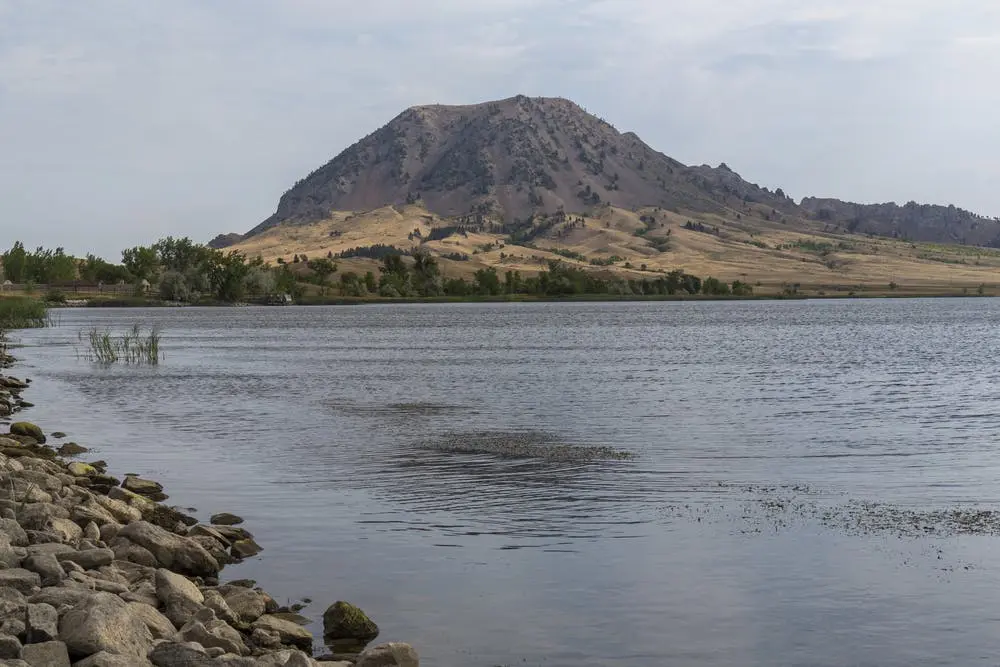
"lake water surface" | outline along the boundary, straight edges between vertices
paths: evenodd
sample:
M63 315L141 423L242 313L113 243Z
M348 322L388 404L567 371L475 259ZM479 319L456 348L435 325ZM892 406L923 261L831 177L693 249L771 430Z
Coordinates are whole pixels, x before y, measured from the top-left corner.
M304 613L317 619L334 599L352 600L382 626L381 640L408 640L433 667L652 665L1000 665L1000 542L990 522L972 529L948 519L954 509L1000 509L1000 299L699 303L557 303L137 310L71 309L56 311L57 327L20 333L22 363L13 372L35 380L26 398L38 404L23 416L94 449L116 475L132 471L161 480L176 504L196 508L199 518L221 510L240 513L265 549L260 557L223 573L230 578L254 577L273 595L315 600ZM99 368L81 358L80 331L92 326L126 327L136 320L163 327L165 360L156 368ZM543 455L560 444L628 451L628 460ZM524 443L533 457L500 457L492 450Z

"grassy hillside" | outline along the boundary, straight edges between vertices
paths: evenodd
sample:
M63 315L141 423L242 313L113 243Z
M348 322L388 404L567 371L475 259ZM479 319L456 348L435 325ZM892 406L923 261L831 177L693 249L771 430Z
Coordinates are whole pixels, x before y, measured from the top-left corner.
M551 259L631 278L654 277L660 272L678 269L697 275L750 282L758 294L797 292L803 294L930 294L995 293L1000 282L1000 250L970 246L915 243L846 232L813 220L789 217L769 207L746 205L717 214L689 214L658 208L625 210L604 206L587 215L542 215L515 227L482 217L445 218L431 213L418 203L359 212L337 212L322 221L305 224L283 223L231 247L250 256L260 255L267 262L292 262L297 254L313 259L334 255L342 271L377 271L378 258L339 257L352 249L391 246L404 251L420 247L438 256L444 276L469 277L479 268L494 267L501 273L514 269L526 275L539 272Z

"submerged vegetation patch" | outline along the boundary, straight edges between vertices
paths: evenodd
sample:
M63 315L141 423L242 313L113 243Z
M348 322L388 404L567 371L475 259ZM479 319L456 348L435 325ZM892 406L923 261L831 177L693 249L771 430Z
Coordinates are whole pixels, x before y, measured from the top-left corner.
M965 535L1000 536L1000 508L958 505L932 508L906 507L886 502L846 499L841 495L824 493L806 485L732 485L720 483L716 487L723 493L718 502L667 506L666 511L670 517L711 524L732 524L739 533L768 533L808 525L812 525L847 535L909 538L930 537L944 538Z
M449 453L484 454L505 458L522 459L539 459L549 461L585 462L607 460L632 460L636 456L631 452L607 446L576 445L564 443L548 433L532 431L488 431L486 432L456 433L446 435L442 438L421 443L424 448Z

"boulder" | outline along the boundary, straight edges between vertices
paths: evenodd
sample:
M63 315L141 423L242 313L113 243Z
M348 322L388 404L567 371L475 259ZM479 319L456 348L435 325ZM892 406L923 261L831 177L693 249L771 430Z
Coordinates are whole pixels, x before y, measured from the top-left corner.
M86 590L58 587L47 587L28 598L28 602L33 603L43 603L48 604L58 609L62 607L73 607L87 600L93 593Z
M18 547L25 547L29 544L27 535L24 529L17 520L8 518L0 519L0 533L4 533L9 537L10 545Z
M121 485L125 489L134 493L156 500L165 500L166 497L163 493L163 486L157 482L151 480L147 480L134 475L126 475Z
M0 570L0 588L9 587L25 595L30 594L36 589L41 587L41 581L40 577L37 573L21 568L14 568L10 569Z
M53 474L42 470L26 470L17 475L22 479L37 486L50 494L57 494L62 490L63 486L62 481Z
M50 641L23 646L21 658L32 667L71 667L67 645L61 641Z
M39 553L28 556L23 563L23 568L39 574L41 586L45 587L58 585L66 577L66 573L59 563L55 555L50 553Z
M224 536L217 530L213 527L200 524L196 524L188 529L187 534L191 537L197 537L202 536L211 538L217 541L221 545L225 547L230 546L231 541Z
M215 514L210 517L210 523L216 525L229 526L233 526L241 524L244 522L243 518L233 514L224 512L222 513Z
M57 450L58 454L65 457L78 455L89 451L89 449L74 442L69 442L60 446Z
M114 499L107 496L97 495L95 498L96 502L113 517L117 523L126 524L142 519L142 513L138 508L134 507L123 501Z
M0 635L0 660L13 659L17 659L21 656L22 645L20 641L16 636L8 635Z
M216 617L231 625L236 626L241 624L241 620L228 605L222 595L216 589L209 589L204 591L204 606L210 609L215 613Z
M212 667L215 663L205 654L204 650L200 650L189 643L173 642L161 642L155 646L148 656L150 662L157 667Z
M178 634L182 639L199 643L207 649L217 647L223 649L223 653L232 653L238 655L248 655L250 651L239 632L221 620L215 618L213 612L208 609L204 609L193 619L187 623L179 630Z
M56 518L49 519L49 531L56 535L63 544L77 544L83 538L83 530L80 525L70 519Z
M23 506L17 513L17 520L24 530L46 530L49 525L49 521L54 518L58 518L69 519L69 511L64 507L50 503L31 503Z
M46 438L42 430L36 425L31 422L15 422L10 425L10 434L17 436L24 436L32 438L38 443L43 444L46 442Z
M194 541L169 532L146 521L136 521L122 528L119 532L119 538L123 537L149 550L157 560L160 565L173 571L192 576L216 576L220 568L218 563L201 545Z
M283 644L311 650L313 642L312 634L306 629L292 622L269 615L263 615L252 624L253 629L261 629L277 635Z
M98 473L97 469L90 465L82 462L71 462L66 467L67 472L74 477L87 477Z
M39 643L53 641L58 637L58 614L55 607L44 603L33 603L27 605L26 620L26 643Z
M176 627L182 627L202 610L203 606L188 597L181 595L173 595L163 602L163 613L171 622Z
M324 638L328 640L341 640L345 639L354 640L362 644L370 641L379 635L379 628L364 612L357 607L347 602L337 601L327 609L323 616Z
M110 543L110 547L114 551L116 559L129 562L140 565L156 568L160 565L156 558L148 549L133 543L125 538L116 538Z
M93 593L62 615L59 625L59 636L67 645L72 656L81 658L103 651L144 659L152 644L152 634L143 621L135 615L126 602L114 595L107 593Z
M174 636L177 631L173 623L165 616L158 611L152 606L135 602L126 603L131 613L140 618L149 630L154 640L159 639L168 639Z
M372 647L359 654L355 667L419 667L419 657L415 650L408 644L397 642L389 642Z
M71 511L70 518L81 526L85 525L89 522L94 522L99 526L111 523L120 523L117 518L95 501L92 500L84 504L78 505Z
M265 602L261 594L254 590L243 588L239 588L236 590L224 595L225 602L237 617L241 623L250 624L257 620L264 615L266 608Z
M115 560L115 553L110 549L88 549L90 550L76 551L57 554L56 557L60 562L69 561L75 562L86 570L92 570L109 565Z
M124 656L102 651L80 661L73 663L73 667L151 667L151 663L144 659L138 659L134 657Z
M262 549L253 539L248 539L244 540L239 540L233 543L231 549L232 556L239 559L249 558L259 554Z
M165 602L174 595L179 595L187 598L200 605L204 602L204 595L196 585L185 577L164 568L156 570L155 581L157 595L161 602Z
M83 537L91 542L100 541L101 539L101 534L100 529L95 522L91 521L86 524L83 528ZM104 524L107 525L118 525L116 524Z

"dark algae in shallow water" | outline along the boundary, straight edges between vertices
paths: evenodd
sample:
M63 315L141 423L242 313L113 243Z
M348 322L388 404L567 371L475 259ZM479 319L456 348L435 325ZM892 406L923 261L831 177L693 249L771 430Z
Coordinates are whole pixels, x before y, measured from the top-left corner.
M629 460L635 458L634 453L605 446L567 444L560 442L552 435L534 431L516 432L488 431L484 432L460 433L449 434L438 439L421 443L422 448L444 452L472 454L483 454L512 459L536 459L561 462L579 462Z

